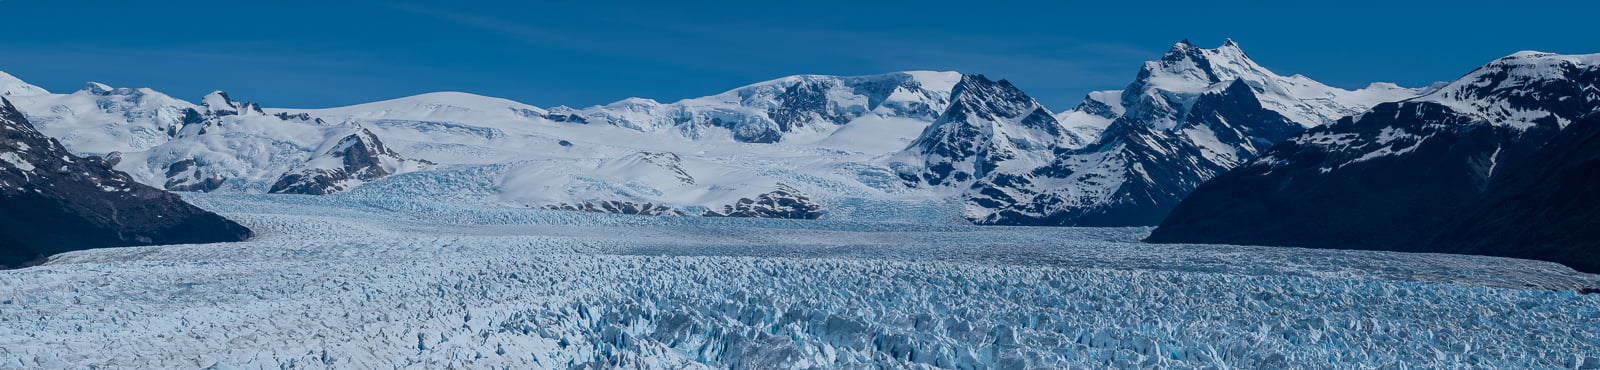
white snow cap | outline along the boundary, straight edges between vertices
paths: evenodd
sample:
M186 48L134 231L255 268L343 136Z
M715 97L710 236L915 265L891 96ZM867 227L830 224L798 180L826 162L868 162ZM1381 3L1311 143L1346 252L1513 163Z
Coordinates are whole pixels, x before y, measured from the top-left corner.
M237 111L237 106L227 93L221 90L217 90L205 95L202 99L201 105L207 107L209 111L218 112Z
M50 92L37 86L29 84L22 80L0 70L0 96L37 96L50 94Z
M109 93L116 90L115 88L105 84L97 82L87 82L84 87L79 90L95 94L104 94Z

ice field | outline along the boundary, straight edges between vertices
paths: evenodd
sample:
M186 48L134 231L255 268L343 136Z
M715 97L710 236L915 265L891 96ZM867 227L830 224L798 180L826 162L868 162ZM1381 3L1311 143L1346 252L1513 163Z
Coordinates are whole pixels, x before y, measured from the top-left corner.
M1577 294L1572 290L1600 286L1600 278L1545 262L1470 256L1208 245L1149 245L1136 242L1148 229L1017 228L927 224L631 216L512 208L353 194L328 196L185 194L186 199L252 227L260 236L242 243L104 249L61 254L42 266L0 272L0 368L592 368L1060 368L1064 367L1277 368L1443 367L1600 368L1600 294Z

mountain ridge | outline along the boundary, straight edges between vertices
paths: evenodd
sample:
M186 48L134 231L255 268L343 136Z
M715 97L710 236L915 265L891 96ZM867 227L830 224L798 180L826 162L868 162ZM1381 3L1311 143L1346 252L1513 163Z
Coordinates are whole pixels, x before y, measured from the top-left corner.
M1427 243L1429 230L1445 227L1445 222L1519 168L1575 121L1600 110L1600 64L1581 64L1588 61L1600 61L1600 54L1572 56L1522 52L1492 61L1421 97L1378 105L1368 112L1312 129L1280 143L1256 159L1205 184L1184 200L1147 240L1154 242L1193 242L1414 251L1436 251L1443 247Z
M1287 117L1322 117L1364 100L1343 95L1396 96L1418 90L1376 83L1367 90L1341 90L1298 76L1282 77L1259 66L1231 40L1212 50L1181 42L1160 59L1146 63L1128 89L1090 93L1077 108L1055 113L1006 81L954 72L913 71L857 76L795 75L746 85L714 95L665 103L637 97L580 109L560 106L544 108L509 100L458 92L439 92L326 109L266 108L214 92L194 104L137 89L117 89L101 85L60 104L33 104L30 109L80 152L118 157L118 165L144 182L186 191L334 193L384 178L423 170L484 167L493 181L476 199L514 206L572 208L585 204L649 205L658 214L699 214L777 191L806 195L822 218L884 213L863 208L910 207L931 210L951 200L963 205L954 215L979 224L1128 226L1154 224L1195 185L1257 154L1262 146L1316 122L1295 121ZM358 127L372 143L355 158L324 160L326 149ZM680 159L673 171L662 172L650 164L615 161L642 153L670 154ZM86 118L57 112L101 111L103 118ZM673 172L699 180L693 184L679 183ZM113 119L136 124L95 125ZM1290 96L1310 90L1315 96Z

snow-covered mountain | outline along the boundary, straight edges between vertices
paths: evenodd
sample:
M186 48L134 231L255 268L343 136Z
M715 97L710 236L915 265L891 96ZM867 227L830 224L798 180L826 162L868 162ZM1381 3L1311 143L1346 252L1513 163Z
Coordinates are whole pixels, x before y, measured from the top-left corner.
M1059 225L1150 225L1199 183L1255 155L1270 143L1379 101L1409 97L1417 91L1383 84L1355 91L1332 88L1300 76L1282 77L1254 63L1230 41L1216 50L1179 43L1160 60L1147 63L1136 80L1121 92L1092 92L1078 108L1057 115L1007 81L957 73L917 71L865 76L798 75L757 83L710 96L667 103L637 98L586 108L544 108L503 99L453 92L433 93L344 107L320 109L264 108L215 92L194 105L147 89L115 89L96 84L73 94L52 94L12 78L4 84L48 135L60 137L73 152L108 156L141 181L174 190L324 194L352 189L360 184L427 169L451 171L476 190L437 186L435 195L516 206L662 215L755 215L781 217L916 220L953 218L988 224Z
M283 174L267 192L280 193L322 195L338 192L397 173L414 171L433 164L429 161L404 158L384 145L371 131L358 126L347 135L315 151L315 155L295 170Z
M175 195L137 182L124 173L113 170L109 163L97 157L82 158L72 154L58 141L39 133L5 96L0 96L0 210L0 267L16 267L56 253L93 248L162 244L233 242L248 238L252 233L243 226L186 203Z
M1381 104L1364 113L1309 130L1271 148L1260 157L1202 186L1180 205L1151 237L1153 241L1215 242L1272 245L1413 250L1427 247L1418 230L1427 230L1482 194L1494 181L1524 165L1528 157L1573 122L1600 109L1600 56L1521 52L1493 61L1423 96L1399 102Z
M146 150L164 143L177 134L177 130L187 124L198 123L201 119L197 106L150 89L115 88L99 83L89 83L80 90L67 94L55 94L0 73L0 95L4 95L16 105L42 133L59 140L76 154L103 155L113 152L130 152Z
M555 119L564 117L581 122L609 124L648 132L672 131L691 138L730 138L738 142L761 143L812 141L825 139L831 133L859 119L931 121L942 114L950 103L952 92L962 75L955 72L912 71L868 76L840 76L798 75L754 84L711 96L664 104L648 99L632 98L608 105L576 110L564 107L551 110Z
M665 104L638 98L582 109L559 107L546 109L507 100L460 93L435 93L346 107L323 109L266 109L268 113L322 118L331 122L355 122L368 129L396 152L482 177L490 182L483 199L514 206L640 214L817 218L836 210L839 216L853 209L896 207L940 207L950 191L919 191L899 182L884 161L905 148L949 109L961 73L915 71L866 76L793 76L750 85L716 95ZM922 216L905 214L907 221ZM895 213L878 209L875 214Z
M1006 173L1025 172L1051 160L1055 152L1084 144L1081 140L1066 133L1048 110L1006 80L992 81L982 75L964 76L954 89L952 103L919 137L898 155L903 162L894 162L901 177L911 186L946 186L962 187Z
M84 88L69 94L54 94L7 75L0 76L0 93L9 97L44 134L59 139L72 153L103 156L142 183L176 191L295 192L322 194L354 185L348 178L319 185L272 188L286 177L306 177L307 171L332 170L328 163L352 161L358 165L371 158L343 158L347 155L366 155L359 151L329 151L362 129L354 122L331 123L310 115L266 114L258 104L235 101L222 90L205 95L197 105L145 88L115 88L99 83L89 83ZM345 169L361 181L370 181L389 174L422 168L422 162L406 160L393 152L385 152L384 171Z
M969 201L968 216L980 223L1106 226L1151 225L1159 222L1174 205L1202 182L1257 155L1267 147L1298 132L1368 108L1377 103L1413 97L1423 90L1380 83L1355 92L1327 86L1300 75L1282 77L1252 61L1231 39L1216 49L1203 49L1184 41L1173 46L1161 59L1145 63L1134 82L1122 91L1091 92L1079 106L1057 116L1067 132L1090 144L1053 153L1054 160L1023 175L977 184Z

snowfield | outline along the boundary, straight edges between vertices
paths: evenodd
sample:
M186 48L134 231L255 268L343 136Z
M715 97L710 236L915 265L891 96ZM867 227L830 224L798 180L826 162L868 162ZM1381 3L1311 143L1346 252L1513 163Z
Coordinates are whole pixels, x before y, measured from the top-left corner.
M241 222L260 234L250 242L89 250L59 255L43 266L0 272L0 368L495 368L623 367L628 368L1025 368L1098 367L1331 368L1422 367L1600 368L1600 295L1576 294L1573 289L1600 286L1600 278L1545 262L1470 256L1208 245L1150 245L1137 242L1149 229L975 227L962 225L633 216L515 208L366 195L360 191L327 196L186 194L188 200Z

